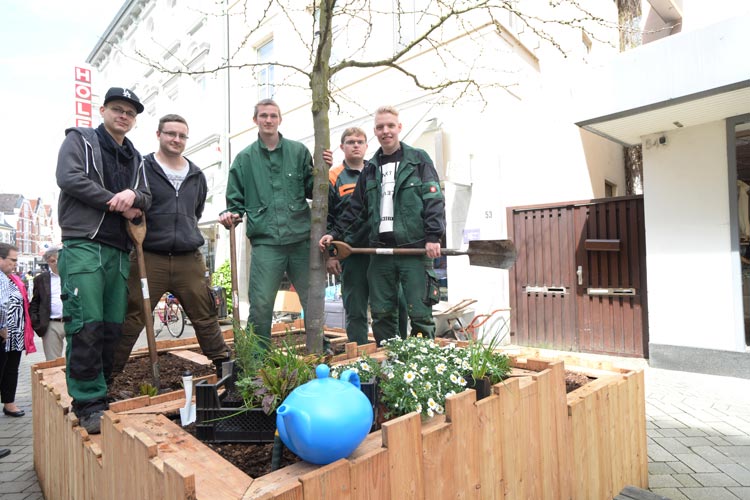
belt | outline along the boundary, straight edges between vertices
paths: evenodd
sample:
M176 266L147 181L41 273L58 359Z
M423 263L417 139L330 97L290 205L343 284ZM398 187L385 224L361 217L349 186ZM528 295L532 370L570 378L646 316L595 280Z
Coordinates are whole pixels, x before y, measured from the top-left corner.
M178 257L190 255L194 254L196 250L186 251L163 251L145 250L146 252L151 253L162 256Z
M64 322L64 318L50 318L50 321L59 322Z

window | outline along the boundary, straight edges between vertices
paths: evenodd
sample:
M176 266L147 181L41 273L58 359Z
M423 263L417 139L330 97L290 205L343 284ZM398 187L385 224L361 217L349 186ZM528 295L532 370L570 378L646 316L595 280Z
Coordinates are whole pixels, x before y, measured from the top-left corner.
M616 197L617 195L617 185L614 183L605 180L604 192L604 196L607 198Z
M274 71L275 69L273 64L267 64L257 67L256 75L258 90L258 100L269 98L273 98L275 92L274 85ZM257 48L257 62L260 64L266 63L272 60L274 47L273 46L273 38Z

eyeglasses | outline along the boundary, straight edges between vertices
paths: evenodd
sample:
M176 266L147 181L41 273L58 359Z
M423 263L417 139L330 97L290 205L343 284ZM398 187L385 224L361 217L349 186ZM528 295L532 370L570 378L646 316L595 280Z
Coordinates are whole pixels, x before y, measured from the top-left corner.
M343 143L348 146L356 145L360 145L360 146L364 145L366 141L362 140L347 140Z
M172 131L160 131L161 134L165 135L171 139L179 138L180 139L184 141L188 140L189 138L187 135L179 133Z
M124 108L114 106L109 108L112 112L118 115L124 115L131 119L135 119L137 115L137 113L133 111L122 109Z

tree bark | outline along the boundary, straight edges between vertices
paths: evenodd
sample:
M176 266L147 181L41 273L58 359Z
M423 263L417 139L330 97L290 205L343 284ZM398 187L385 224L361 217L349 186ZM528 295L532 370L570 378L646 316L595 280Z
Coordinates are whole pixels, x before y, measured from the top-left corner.
M310 264L308 294L308 301L305 311L306 347L308 353L321 353L323 349L324 308L326 272L324 256L318 248L318 241L326 232L328 201L328 167L323 160L322 154L325 149L330 149L330 128L328 115L330 107L329 85L330 71L330 59L332 40L332 13L335 0L320 0L318 7L319 17L319 38L310 80L310 87L312 91L312 109L315 143L313 157L314 161L313 176L314 180L310 242Z

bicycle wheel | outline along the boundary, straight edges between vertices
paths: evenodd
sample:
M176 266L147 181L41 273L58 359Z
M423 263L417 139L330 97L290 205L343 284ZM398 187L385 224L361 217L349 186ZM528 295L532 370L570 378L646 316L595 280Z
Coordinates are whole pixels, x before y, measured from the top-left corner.
M162 330L164 326L164 322L162 319L163 309L160 303L153 311L153 320L154 336L158 337Z
M181 336L184 331L186 320L185 314L181 306L176 303L171 303L167 309L167 328L171 336L177 338Z

